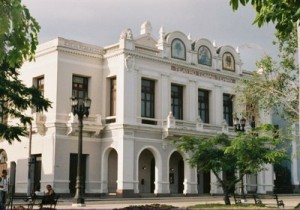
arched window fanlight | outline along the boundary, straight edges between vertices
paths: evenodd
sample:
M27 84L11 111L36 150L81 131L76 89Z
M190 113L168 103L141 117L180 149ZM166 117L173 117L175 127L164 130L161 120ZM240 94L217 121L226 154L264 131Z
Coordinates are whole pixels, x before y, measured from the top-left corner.
M202 46L199 47L198 52L198 64L206 65L208 66L212 66L212 58L210 50L209 51L208 47L202 45Z
M234 58L232 54L228 52L226 52L223 54L222 61L222 66L224 70L235 71L235 62Z
M183 42L179 39L175 39L172 41L171 48L171 57L174 58L182 60L186 60L186 48Z

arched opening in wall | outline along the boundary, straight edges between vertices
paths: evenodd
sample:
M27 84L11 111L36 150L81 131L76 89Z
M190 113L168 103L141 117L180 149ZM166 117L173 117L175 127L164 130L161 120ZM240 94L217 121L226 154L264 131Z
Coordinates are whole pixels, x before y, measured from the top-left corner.
M182 157L178 152L174 152L171 156L169 162L169 177L170 189L170 193L174 194L179 193L183 193L184 187L184 183L183 185L184 179L184 162Z
M7 170L7 154L5 150L4 149L0 149L0 172L1 174L2 170L5 170L3 169Z
M210 186L211 181L210 176L210 172L204 172L200 170L197 173L197 182L198 190L198 194L209 194L211 189L211 184Z
M138 169L139 185L139 192L142 193L154 193L155 186L154 181L155 183L155 159L151 151L147 149L146 149L140 154L139 159Z
M111 193L116 193L117 187L117 183L118 165L118 155L116 151L117 150L112 149L109 154L108 159L108 193L113 194Z

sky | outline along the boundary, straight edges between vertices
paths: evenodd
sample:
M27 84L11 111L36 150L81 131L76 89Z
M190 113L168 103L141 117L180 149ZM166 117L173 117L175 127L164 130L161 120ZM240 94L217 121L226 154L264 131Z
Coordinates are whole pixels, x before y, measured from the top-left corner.
M57 37L61 37L104 47L118 42L121 33L123 29L128 28L132 30L134 38L140 34L140 26L146 21L150 21L153 28L153 37L158 38L160 26L164 26L165 32L180 31L189 36L194 40L205 38L215 42L217 46L230 45L235 48L239 48L240 55L243 63L243 69L248 70L256 70L255 62L266 54L273 56L277 55L277 48L271 43L275 39L274 34L275 30L272 24L266 25L261 28L252 24L255 17L255 11L251 5L244 7L240 7L238 11L233 11L229 4L229 0L23 0L22 2L28 7L32 16L39 22L41 29L39 36L39 42L42 43L49 41Z

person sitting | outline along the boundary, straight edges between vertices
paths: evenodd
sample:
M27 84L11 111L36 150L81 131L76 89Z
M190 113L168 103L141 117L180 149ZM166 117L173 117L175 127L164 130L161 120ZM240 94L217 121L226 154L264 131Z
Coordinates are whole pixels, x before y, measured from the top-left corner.
M43 204L50 204L54 201L54 197L55 193L51 185L48 184L46 187L47 188L47 192L45 192L44 197L42 201L41 206L41 208Z

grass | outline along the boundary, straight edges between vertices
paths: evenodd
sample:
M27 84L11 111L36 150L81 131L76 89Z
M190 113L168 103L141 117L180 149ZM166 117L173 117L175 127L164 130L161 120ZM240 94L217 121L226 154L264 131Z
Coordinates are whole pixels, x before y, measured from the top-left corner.
M159 204L147 204L145 205L131 205L127 207L119 209L113 209L116 210L155 210L153 209L168 210L174 209L178 208L171 205Z
M191 206L187 208L187 210L206 209L251 209L275 209L272 207L268 207L263 204L259 205L250 204L236 205L235 205L215 204L200 204L192 206ZM179 208L174 206L162 204L147 204L145 205L131 205L127 207L119 209L113 209L116 210L153 210L157 209L164 210L170 210L177 209Z
M273 209L273 207L265 206L264 204L258 205L250 204L234 205L216 204L199 204L197 205L196 205L188 207L188 209L221 209Z

